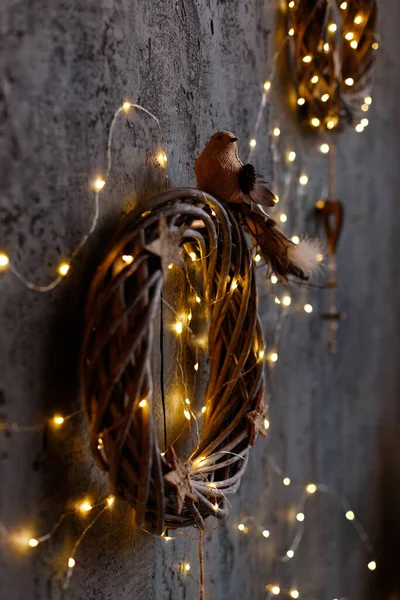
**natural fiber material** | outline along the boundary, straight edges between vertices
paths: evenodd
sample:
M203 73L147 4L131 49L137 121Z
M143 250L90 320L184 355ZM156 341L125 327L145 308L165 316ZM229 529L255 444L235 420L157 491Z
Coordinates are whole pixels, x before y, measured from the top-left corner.
M263 361L258 358L264 344L257 309L257 293L253 261L242 230L230 210L208 195L195 189L183 188L166 192L144 203L125 218L111 246L93 279L87 303L85 329L81 360L81 382L85 412L90 428L91 448L97 464L108 473L112 491L135 507L137 524L161 536L168 527L204 526L204 520L210 515L220 518L226 517L225 497L237 490L246 466L250 447L259 432L264 433L265 408L264 403ZM167 245L159 244L160 237L176 244L176 255L167 257L177 263L183 245L187 245L199 255L204 281L205 296L204 303L209 319L209 361L210 375L204 401L207 408L199 444L190 457L178 457L173 447L163 456L155 433L152 402L153 379L151 358L154 322L166 273L163 252Z
M357 123L362 115L361 108L365 97L369 94L377 47L376 34L377 12L377 0L336 0L296 0L293 8L288 10L288 27L294 30L290 45L291 59L298 97L305 100L298 108L301 117L313 126L331 129L342 128L346 125Z

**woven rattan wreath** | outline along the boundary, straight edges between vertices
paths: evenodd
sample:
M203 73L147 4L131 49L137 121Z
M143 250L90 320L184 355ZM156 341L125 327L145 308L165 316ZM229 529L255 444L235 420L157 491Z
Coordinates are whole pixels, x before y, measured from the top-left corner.
M368 110L364 100L369 94L376 51L378 44L376 37L377 9L377 0L294 0L289 2L288 15L288 25L291 38L290 51L294 79L297 87L299 111L302 118L315 128L340 129L349 124L356 124L363 114L362 110Z
M97 464L108 473L112 490L135 508L137 523L159 536L168 528L193 526L204 527L204 519L211 514L220 519L226 516L225 497L237 490L247 463L249 450L258 432L264 433L265 406L263 402L263 362L258 358L263 349L263 337L257 313L257 294L254 268L242 229L230 211L210 196L194 189L184 188L166 192L144 203L125 218L92 282L88 299L81 362L81 379L85 413L90 426L91 447ZM162 456L155 432L152 410L152 366L153 326L169 262L181 263L180 253L184 245L200 256L209 322L209 378L205 399L207 408L200 442L189 460L179 458L172 447ZM121 257L133 257L125 263Z

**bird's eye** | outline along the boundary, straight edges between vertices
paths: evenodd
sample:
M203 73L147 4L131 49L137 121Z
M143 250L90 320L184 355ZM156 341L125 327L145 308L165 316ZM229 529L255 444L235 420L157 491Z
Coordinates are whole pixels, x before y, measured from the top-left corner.
M222 139L222 135L220 135L222 134L218 135L217 139L220 140Z

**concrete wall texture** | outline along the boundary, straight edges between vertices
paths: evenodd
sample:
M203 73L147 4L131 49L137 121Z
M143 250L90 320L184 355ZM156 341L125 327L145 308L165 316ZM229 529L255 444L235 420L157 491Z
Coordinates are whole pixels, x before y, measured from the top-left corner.
M338 333L339 352L332 359L326 351L327 329L317 315L324 309L324 294L317 290L295 292L314 304L313 316L294 310L285 324L273 379L269 438L257 440L240 492L232 499L231 518L207 536L205 543L206 596L210 599L261 600L266 598L265 585L279 580L282 589L298 588L304 598L323 600L398 597L399 477L398 427L400 286L398 276L399 168L399 2L381 0L380 17L381 48L378 58L369 128L360 136L349 130L338 139L337 195L345 204L346 220L337 260L340 278L339 307L347 316ZM236 132L244 155L258 110L260 86L268 74L274 49L278 3L273 0L84 0L2 0L1 12L0 93L0 249L8 251L20 271L37 283L45 283L57 266L70 252L89 223L94 205L87 183L105 167L107 131L112 114L124 98L139 102L159 117L165 135L170 185L194 185L193 161L212 132L223 127ZM139 116L129 125L121 121L115 143L115 169L101 199L100 227L62 285L49 295L29 292L10 273L0 277L0 416L10 422L39 423L55 412L70 413L80 407L77 367L84 301L93 267L115 223L126 208L163 186L163 180L146 166L146 154L155 142L156 130L149 120ZM194 578L198 572L196 543L180 534L169 545L136 529L131 508L121 504L99 521L79 549L75 571L66 598L73 600L194 599L199 589L193 577L182 577L177 566L183 559L191 563ZM56 433L0 434L0 522L11 531L20 526L33 529L37 535L49 530L64 509L90 490L94 497L106 490L104 476L94 466L87 447L87 427L80 415ZM301 131L285 107L284 82L278 77L262 123L254 159L257 169L273 177L268 133L278 120L282 131L280 151L293 146L299 156L293 169L308 171L311 180L305 195L291 198L287 228L289 232L317 231L312 209L327 180L326 158L314 152L318 139ZM73 543L87 521L71 516L54 539L33 551L17 552L1 534L0 600L60 599L60 573ZM294 560L284 565L275 559L289 546L295 529L290 517L302 487L284 487L268 461L271 457L297 482L317 481L328 484L345 495L377 546L378 570L372 574L366 568L369 557L334 497L315 495L306 508L306 533ZM278 312L260 272L261 311L268 344ZM248 536L236 529L242 513L253 517ZM272 532L268 541L259 534L264 526Z

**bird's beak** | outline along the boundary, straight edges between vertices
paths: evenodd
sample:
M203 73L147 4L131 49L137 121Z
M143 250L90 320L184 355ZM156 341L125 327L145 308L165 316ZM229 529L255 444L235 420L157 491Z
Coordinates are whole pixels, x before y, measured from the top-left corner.
M231 137L229 141L233 143L234 142L238 141L238 138L234 137L232 139Z

